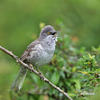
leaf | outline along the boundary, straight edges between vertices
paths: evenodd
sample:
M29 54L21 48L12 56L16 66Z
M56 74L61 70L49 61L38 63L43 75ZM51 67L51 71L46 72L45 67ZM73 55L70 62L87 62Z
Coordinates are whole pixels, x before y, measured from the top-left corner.
M81 89L81 85L79 80L75 80L73 81L77 84L75 84L76 89L80 89L79 90Z
M86 75L89 75L88 72L83 71L85 72L81 71L77 71L79 72Z
M51 81L55 84L57 84L59 80L59 73L58 72L54 72L51 78Z

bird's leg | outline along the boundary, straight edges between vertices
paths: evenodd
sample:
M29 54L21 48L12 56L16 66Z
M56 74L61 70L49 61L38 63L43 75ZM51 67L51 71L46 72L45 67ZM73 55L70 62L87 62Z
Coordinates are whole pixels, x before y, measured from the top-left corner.
M42 75L41 71L40 71L38 66L36 66L35 68L41 77L42 79ZM34 66L31 64L28 65L32 68L34 68Z
M38 74L42 74L40 71L38 66L36 66L34 67L30 62L29 66L32 68L34 68L40 73Z
M38 66L36 66L36 70L38 71L40 75L42 75L41 71L40 71Z
M30 62L29 66L32 68L33 68L33 66Z
M36 69L40 76L40 79L44 80L44 79L43 75L39 69L40 68L36 66Z

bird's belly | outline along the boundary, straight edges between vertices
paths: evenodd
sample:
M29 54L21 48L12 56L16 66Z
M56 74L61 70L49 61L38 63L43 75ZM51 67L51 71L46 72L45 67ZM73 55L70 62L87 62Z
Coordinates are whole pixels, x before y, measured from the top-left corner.
M40 65L39 66L46 64L50 62L53 55L53 53L51 54L46 53L48 52L43 52L40 57L38 61L37 60L36 65Z
M49 53L45 51L41 51L39 52L34 56L32 57L30 61L33 65L40 66L41 66L50 62L53 55L53 51L52 53Z

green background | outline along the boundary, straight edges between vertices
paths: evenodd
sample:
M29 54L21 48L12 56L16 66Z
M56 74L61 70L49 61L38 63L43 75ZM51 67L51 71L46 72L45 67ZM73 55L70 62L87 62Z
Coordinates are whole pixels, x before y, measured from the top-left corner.
M61 21L64 25L64 28L66 28L66 33L60 33L60 38L63 34L67 34L71 35L69 36L79 41L77 43L78 47L85 47L88 49L93 46L99 46L100 40L100 0L0 0L0 45L1 45L12 51L17 55L20 57L23 52L26 48L27 45L38 37L40 32L40 24L43 23L52 25L58 30L60 30L58 26L57 26ZM17 65L14 60L0 51L0 100L10 100L9 95L9 89L12 83L12 82L16 76L19 69L18 67L17 69Z

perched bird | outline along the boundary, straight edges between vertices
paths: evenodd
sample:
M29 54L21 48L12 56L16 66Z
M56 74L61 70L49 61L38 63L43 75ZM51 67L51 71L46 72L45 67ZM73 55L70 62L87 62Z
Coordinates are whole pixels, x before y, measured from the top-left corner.
M55 49L57 38L57 33L54 28L50 25L45 26L42 30L41 30L39 38L31 43L27 48L22 55L20 59L25 63L28 64L32 64L34 66L39 67L50 62L53 56ZM17 77L13 83L11 89L13 89L17 91L21 89L22 86L27 73L27 69L22 66L21 67Z

